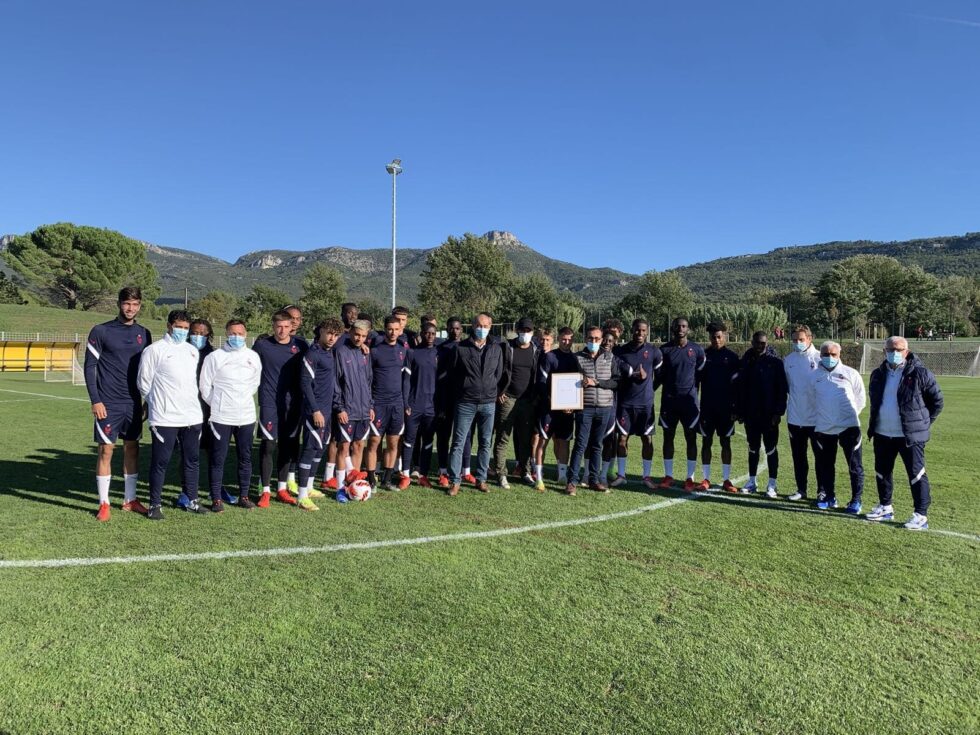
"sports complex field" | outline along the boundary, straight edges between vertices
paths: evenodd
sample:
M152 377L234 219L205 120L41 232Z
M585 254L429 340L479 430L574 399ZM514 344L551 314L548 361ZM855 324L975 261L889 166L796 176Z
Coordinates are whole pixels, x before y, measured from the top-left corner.
M582 491L574 498L517 486L485 496L470 490L453 499L434 489L380 494L365 504L321 502L321 513L305 513L284 505L248 512L231 507L221 516L194 516L171 509L159 524L121 511L122 479L114 478L112 522L96 523L91 416L83 388L7 373L0 383L0 733L480 733L980 733L980 379L941 378L946 405L926 454L934 495L929 531L919 533L757 497L650 493L634 483L607 496ZM897 522L911 515L911 497L902 479L896 489ZM792 492L788 442L783 430L781 494ZM866 451L866 510L876 502L871 451ZM745 442L737 438L734 472L744 480ZM146 500L147 444L142 459L140 498ZM848 483L839 459L839 489Z

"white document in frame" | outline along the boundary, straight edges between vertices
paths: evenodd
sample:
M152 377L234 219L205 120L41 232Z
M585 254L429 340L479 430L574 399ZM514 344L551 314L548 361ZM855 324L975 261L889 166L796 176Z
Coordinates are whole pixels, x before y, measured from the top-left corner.
M552 408L565 410L582 408L582 376L577 373L554 373L551 378L554 391L552 399Z

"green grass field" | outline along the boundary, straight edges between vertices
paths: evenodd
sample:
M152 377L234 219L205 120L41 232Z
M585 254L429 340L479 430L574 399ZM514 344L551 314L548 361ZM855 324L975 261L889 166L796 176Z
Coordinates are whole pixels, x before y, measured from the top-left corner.
M964 534L913 533L832 513L792 512L799 504L708 496L594 523L547 527L500 537L445 540L422 544L215 560L145 562L45 569L0 567L0 733L973 733L980 732L980 519L977 437L980 380L943 379L946 406L927 454L934 493L931 528ZM312 547L522 527L646 508L683 493L647 493L634 484L606 496L582 492L575 498L518 487L484 496L469 490L456 499L419 487L359 504L322 501L320 513L308 514L283 505L250 513L231 508L221 516L190 516L171 509L159 525L118 510L122 480L113 481L114 516L109 524L96 523L91 418L83 389L12 374L0 375L0 559L20 560ZM792 492L790 454L783 430L781 493ZM912 512L908 487L900 482L895 501L902 521ZM874 475L868 451L866 507L875 504ZM735 475L745 475L745 443L737 438ZM146 499L147 445L139 497Z

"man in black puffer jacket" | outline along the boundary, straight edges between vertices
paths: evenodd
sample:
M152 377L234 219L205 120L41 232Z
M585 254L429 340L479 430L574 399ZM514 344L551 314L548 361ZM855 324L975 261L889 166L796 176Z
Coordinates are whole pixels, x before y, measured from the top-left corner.
M736 417L744 423L749 450L748 465L749 481L741 490L746 493L758 492L757 476L761 447L765 446L769 478L766 496L775 499L779 461L777 448L778 442L779 424L787 406L787 383L782 361L768 345L768 335L760 330L752 335L752 345L742 358L736 385Z
M909 478L914 504L913 516L903 527L912 530L928 529L927 512L931 498L924 457L925 444L929 440L931 426L943 409L943 396L934 376L909 349L905 337L892 336L885 343L885 360L871 375L869 388L870 402L870 416L868 435L874 442L875 466L879 503L865 518L874 521L890 520L895 516L892 504L894 466L896 457L901 456Z

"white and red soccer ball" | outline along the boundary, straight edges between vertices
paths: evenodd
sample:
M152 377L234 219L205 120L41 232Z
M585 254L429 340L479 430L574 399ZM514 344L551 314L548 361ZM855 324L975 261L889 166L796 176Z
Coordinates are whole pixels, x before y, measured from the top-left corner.
M346 485L346 493L351 500L360 501L365 501L371 497L373 489L370 483L362 479L360 479Z

